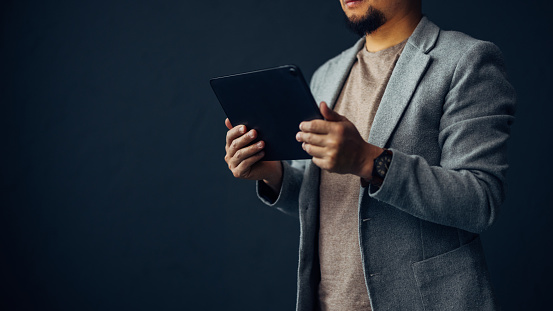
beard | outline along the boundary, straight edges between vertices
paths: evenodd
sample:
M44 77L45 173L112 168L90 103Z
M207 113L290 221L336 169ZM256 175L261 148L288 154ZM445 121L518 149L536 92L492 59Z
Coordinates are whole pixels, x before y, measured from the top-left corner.
M364 16L359 17L355 17L355 16L351 18L345 15L346 24L349 29L360 36L369 35L375 31L387 21L387 20L383 12L370 6Z

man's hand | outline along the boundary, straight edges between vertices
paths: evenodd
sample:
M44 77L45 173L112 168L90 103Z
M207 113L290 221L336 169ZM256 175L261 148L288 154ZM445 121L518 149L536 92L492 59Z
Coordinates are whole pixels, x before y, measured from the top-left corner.
M237 178L253 180L263 180L275 193L279 194L282 181L282 166L280 161L260 161L264 154L263 148L265 147L264 141L260 141L254 144L251 144L257 136L257 132L253 129L247 132L246 126L242 125L233 127L227 117L225 124L229 130L227 133L225 150L226 150L225 160L234 176Z
M302 146L305 151L313 157L313 162L322 169L341 174L353 174L361 177L367 180L371 180L374 159L383 151L383 149L370 144L363 139L356 128L354 124L345 117L333 111L323 101L320 106L320 110L325 120L316 120L300 123L300 130L297 134L296 138L299 142L303 142Z

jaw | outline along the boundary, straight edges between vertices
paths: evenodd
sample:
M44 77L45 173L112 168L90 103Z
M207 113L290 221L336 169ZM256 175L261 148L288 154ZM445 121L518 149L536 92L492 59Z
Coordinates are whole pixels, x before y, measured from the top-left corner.
M350 21L354 22L359 20L366 15L370 5L368 0L341 0L342 9Z

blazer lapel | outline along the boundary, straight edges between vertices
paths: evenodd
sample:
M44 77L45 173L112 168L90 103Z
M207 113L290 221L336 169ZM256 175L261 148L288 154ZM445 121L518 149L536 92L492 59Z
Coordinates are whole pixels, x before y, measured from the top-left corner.
M368 141L372 144L380 147L384 147L408 104L420 80L427 68L430 61L430 56L421 52L411 45L406 45L402 53L390 78L374 119L370 132Z
M345 51L337 58L330 61L330 64L326 74L327 80L321 88L316 94L315 99L318 106L321 101L325 101L331 109L333 108L342 90L343 86L349 75L351 68L355 62L357 53L360 49L364 47L365 42L365 38L363 37L353 46Z
M431 58L427 53L432 49L439 34L439 28L424 17L423 18L408 41L392 73L382 98L370 131L368 142L380 147L384 147L389 139L394 129L397 125L404 111L408 105L420 81L431 62Z

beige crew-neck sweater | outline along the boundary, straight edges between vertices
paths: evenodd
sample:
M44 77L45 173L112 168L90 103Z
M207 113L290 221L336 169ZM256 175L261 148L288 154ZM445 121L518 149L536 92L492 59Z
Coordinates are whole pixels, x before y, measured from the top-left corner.
M359 177L349 174L341 175L322 170L320 186L320 207L319 252L321 279L318 290L321 311L344 310L352 311L363 310L371 310L368 293L364 279L358 233L358 202L360 187ZM368 139L372 123L388 81L406 41L378 52L369 52L364 48L358 52L356 62L353 66L335 106L334 110L348 118L356 127L364 139Z

